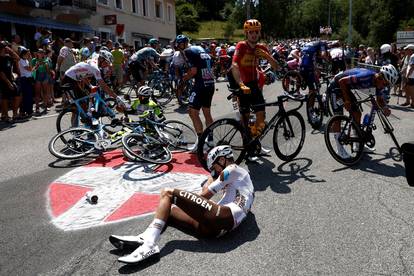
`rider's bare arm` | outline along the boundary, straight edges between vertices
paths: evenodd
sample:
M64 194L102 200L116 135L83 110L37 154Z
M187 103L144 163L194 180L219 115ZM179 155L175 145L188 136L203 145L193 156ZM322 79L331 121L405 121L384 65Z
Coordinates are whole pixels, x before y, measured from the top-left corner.
M271 54L263 50L264 49L257 48L255 54L260 57L267 60L270 64L272 66L273 70L280 70L280 67L276 60L271 56Z
M105 80L101 79L97 81L99 82L98 83L101 88L108 94L112 97L116 98L117 96L112 90L104 81Z
M185 82L190 79L194 77L197 73L197 67L194 67L190 68L187 72L183 77L182 79L184 83Z

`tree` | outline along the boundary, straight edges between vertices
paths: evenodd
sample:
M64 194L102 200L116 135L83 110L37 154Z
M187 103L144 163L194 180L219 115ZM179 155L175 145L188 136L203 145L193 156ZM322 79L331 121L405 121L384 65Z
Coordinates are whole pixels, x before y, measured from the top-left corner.
M197 32L199 28L198 18L198 14L196 10L192 4L186 2L181 0L176 2L176 21L177 33L182 33L183 31L192 32Z

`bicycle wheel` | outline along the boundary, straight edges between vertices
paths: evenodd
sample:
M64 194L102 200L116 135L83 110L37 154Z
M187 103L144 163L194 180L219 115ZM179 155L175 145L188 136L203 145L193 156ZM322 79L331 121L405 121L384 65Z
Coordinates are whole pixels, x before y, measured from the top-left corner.
M307 113L308 121L312 127L315 130L320 128L323 122L324 111L323 110L323 104L320 95L319 95L315 93L310 93L307 100L306 105L306 109Z
M198 138L196 133L194 129L190 126L180 121L174 120L168 120L163 122L163 126L158 127L165 138L167 138L171 145L173 149L178 149L188 151L194 150L197 145Z
M152 163L157 164L164 164L169 163L172 159L172 155L169 149L163 145L156 139L148 135L143 134L139 133L132 133L125 135L122 139L122 143L126 151L132 156L141 160Z
M304 120L300 113L296 111L290 111L286 113L286 116L280 117L277 121L275 125L273 136L273 146L276 154L281 160L286 161L290 161L298 155L302 148L304 143L305 137L305 125Z
M76 159L81 158L91 153L95 150L95 144L99 139L98 135L93 131L89 129L78 127L80 128L71 128L63 131L54 136L49 143L48 148L50 153L56 157L62 159Z
M77 113L76 108L69 108L62 110L58 115L56 121L56 128L58 133L64 130L74 127L79 127L81 123L79 119L79 117Z
M355 122L348 117L343 115L336 115L331 118L328 122L326 128L324 136L325 138L325 142L329 152L335 160L344 165L349 166L354 165L359 162L362 157L364 145L363 135L359 127Z
M237 120L231 119L222 119L216 121L206 128L200 137L198 141L197 152L197 157L199 161L203 168L207 170L207 155L210 150L215 147L221 145L229 145L232 147L234 158L236 164L240 164L242 161L246 153L244 147L247 143L247 139L248 139L242 126Z
M158 103L162 106L164 106L168 104L172 100L173 96L173 89L170 83L166 80L161 80L151 79L153 80L149 81L148 86L152 88L153 92L152 96L156 101Z
M295 71L288 71L282 79L282 87L284 91L290 94L298 94L301 86L301 77L299 72Z

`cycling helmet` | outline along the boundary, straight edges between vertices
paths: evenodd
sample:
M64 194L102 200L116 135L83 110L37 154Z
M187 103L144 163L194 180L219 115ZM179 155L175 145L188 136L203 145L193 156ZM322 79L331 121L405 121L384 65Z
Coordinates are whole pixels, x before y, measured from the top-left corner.
M207 160L207 167L209 171L212 171L213 167L213 165L219 157L223 156L226 158L233 158L233 153L231 147L227 145L221 145L223 146L218 146L214 148L208 153Z
M388 52L391 52L391 45L389 44L383 44L380 48L381 55L382 54L384 54Z
M396 69L393 65L389 64L381 67L380 71L383 75L386 80L392 85L395 85L399 77L398 71Z
M184 35L178 35L176 38L176 42L177 44L182 43L188 43L189 41L188 37Z
M254 19L250 19L246 21L245 20L244 27L244 31L246 32L256 30L261 30L261 24L258 20Z
M107 62L112 64L113 60L113 56L112 55L109 51L105 50L102 50L102 48L99 52L99 58L101 58L107 61Z
M152 38L147 42L151 45L155 45L160 43L159 42L158 39L154 38Z
M153 91L151 87L144 85L145 86L141 86L138 90L138 96L146 97L150 97Z

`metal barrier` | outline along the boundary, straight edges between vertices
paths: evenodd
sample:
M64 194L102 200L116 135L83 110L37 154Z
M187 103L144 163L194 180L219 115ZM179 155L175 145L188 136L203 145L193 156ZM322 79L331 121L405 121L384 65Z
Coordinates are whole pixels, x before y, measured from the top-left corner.
M381 66L380 66L369 64L358 62L358 59L356 58L352 58L351 63L351 68L356 68L354 67L363 68L369 69L373 71L379 72Z

